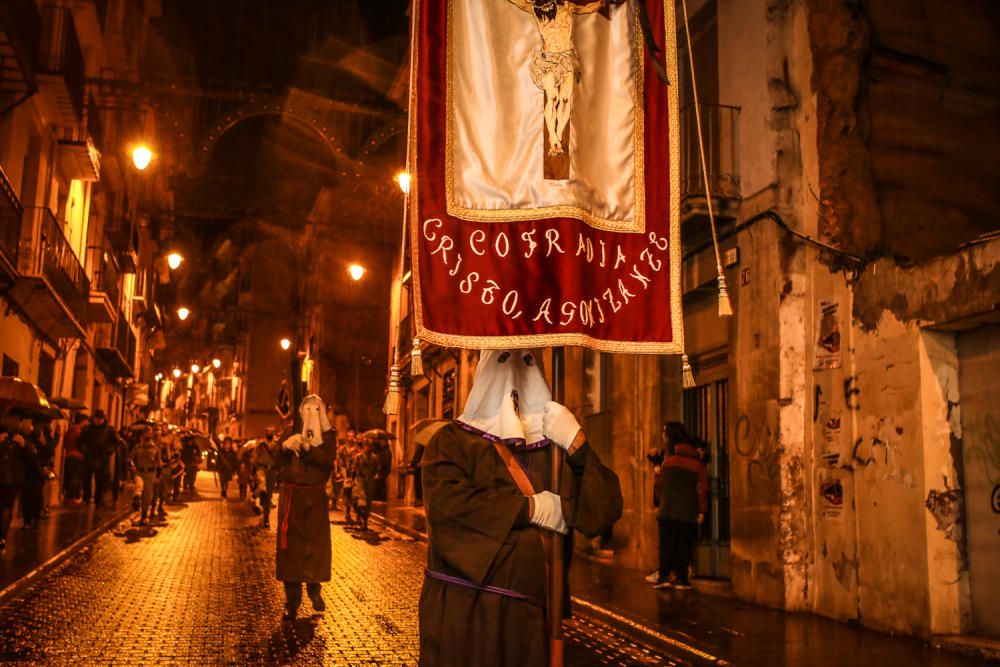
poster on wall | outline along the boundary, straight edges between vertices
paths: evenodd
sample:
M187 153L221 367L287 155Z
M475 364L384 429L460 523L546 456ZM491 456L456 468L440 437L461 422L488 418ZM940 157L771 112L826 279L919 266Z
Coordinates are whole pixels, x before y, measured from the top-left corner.
M820 515L825 519L839 521L843 519L845 500L843 482L835 471L822 472L819 487L819 499Z
M820 316L819 327L814 354L814 370L820 370L841 368L841 336L839 320L839 303L835 301L819 301Z
M840 439L842 431L841 425L842 421L839 414L828 415L823 421L822 428L822 445L821 458L824 465L828 468L834 468L838 465L840 456Z

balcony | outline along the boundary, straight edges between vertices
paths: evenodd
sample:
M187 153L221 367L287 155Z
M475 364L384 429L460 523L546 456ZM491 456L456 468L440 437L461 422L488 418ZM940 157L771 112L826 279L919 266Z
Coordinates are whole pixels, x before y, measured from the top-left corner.
M0 111L11 108L36 90L35 72L37 68L40 36L41 32L41 19L34 0L6 0L0 3Z
M0 287L5 287L13 282L17 274L18 249L23 213L23 208L12 186L0 167Z
M90 286L84 269L65 236L60 223L47 208L28 207L21 221L25 229L32 233L26 237L29 251L20 248L19 274L6 294L13 307L29 320L40 334L51 341L66 338L85 338L86 312Z
M40 90L50 98L60 119L60 125L75 126L83 119L85 71L83 55L75 28L72 12L69 8L45 5L40 8L42 27L38 59L38 70L37 77Z
M117 267L113 256L107 248L99 247L90 247L87 251L87 259L86 264L89 269L91 286L89 297L87 314L90 321L96 323L110 323L114 321L116 313L120 305L119 296L119 283L121 275Z
M717 221L735 220L738 216L740 197L739 146L739 108L725 105L699 104L709 185L711 190L713 210ZM684 227L682 234L687 242L689 238L700 237L699 229L707 227L708 203L705 190L705 179L700 160L696 116L694 106L690 105L680 110L681 166L681 220Z
M401 360L408 355L412 350L412 343L414 335L411 324L412 318L408 313L401 321L399 325L398 331L397 344L398 356Z
M92 95L89 99L85 123L79 125L63 127L58 142L60 163L64 173L70 179L92 182L100 180L101 164L101 157L100 147L103 140L103 131L100 124L99 112Z
M134 367L137 345L135 336L123 312L118 310L115 325L103 325L98 333L96 344L97 359L109 376L113 377L130 379L134 378Z

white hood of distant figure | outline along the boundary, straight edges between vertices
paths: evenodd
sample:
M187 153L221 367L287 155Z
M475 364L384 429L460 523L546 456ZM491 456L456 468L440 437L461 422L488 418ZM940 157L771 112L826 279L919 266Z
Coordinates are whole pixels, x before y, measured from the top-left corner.
M314 394L304 398L300 407L300 411L303 427L301 434L302 443L306 448L321 445L323 441L323 433L333 429L328 419L326 405L320 397Z
M551 392L543 374L537 352L527 349L514 350L482 350L470 394L460 421L478 430L507 441L528 444L534 444L543 440L542 425L545 404L551 400ZM515 391L518 402L515 406Z

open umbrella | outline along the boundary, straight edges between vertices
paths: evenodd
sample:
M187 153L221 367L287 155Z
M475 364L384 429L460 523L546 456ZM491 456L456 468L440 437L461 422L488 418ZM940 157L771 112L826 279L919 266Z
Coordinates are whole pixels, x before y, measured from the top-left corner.
M87 408L86 404L79 400L71 397L57 397L49 399L50 403L63 409L71 411L75 411L86 410Z
M359 438L364 440L383 441L395 440L396 436L382 429L376 429L370 429L360 434Z
M42 414L51 414L51 406L43 391L35 385L15 377L0 377L0 407L11 408L26 412L36 412Z
M410 429L413 433L413 440L418 445L427 446L431 438L444 426L452 422L447 419L427 418L419 421L412 425Z
M203 434L199 433L193 433L183 439L187 440L190 439L197 445L202 452L214 449L213 445L209 438Z

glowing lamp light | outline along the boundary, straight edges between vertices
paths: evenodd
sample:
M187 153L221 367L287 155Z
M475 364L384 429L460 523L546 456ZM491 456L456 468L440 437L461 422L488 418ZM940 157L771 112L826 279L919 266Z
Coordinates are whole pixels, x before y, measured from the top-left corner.
M212 366L217 369L221 367L221 360L215 357L212 361Z
M191 372L194 373L198 373L200 370L200 366L197 364L192 364L190 368Z
M152 151L146 145L139 145L133 149L132 154L133 163L136 168L141 171L146 169L149 165L153 157Z
M395 179L399 186L402 192L406 195L408 195L410 191L410 187L411 177L409 173L405 172L401 172L396 175Z
M358 281L362 278L366 271L364 267L358 264L351 264L348 269L349 273L354 281Z
M163 378L163 374L161 373L157 373L154 378L157 382L161 381Z
M176 252L171 252L167 257L168 266L172 270L176 270L180 265L183 261L183 256Z
M181 377L182 371L178 368L174 368L172 372L173 377L176 379Z
M280 341L280 345L283 350L289 350L291 346L291 341L287 338L282 338Z
M189 317L190 313L189 309L185 307L180 307L177 311L178 317L183 321Z

